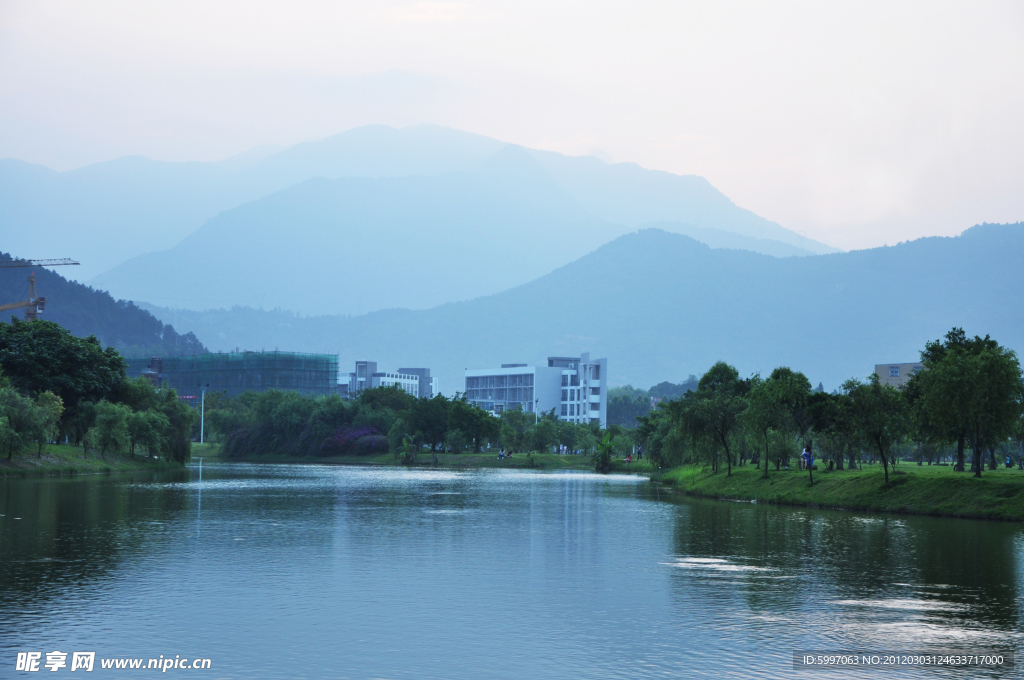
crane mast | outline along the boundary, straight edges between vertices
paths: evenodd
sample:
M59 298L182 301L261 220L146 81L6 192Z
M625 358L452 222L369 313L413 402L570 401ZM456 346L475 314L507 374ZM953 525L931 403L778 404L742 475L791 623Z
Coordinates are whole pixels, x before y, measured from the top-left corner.
M33 270L28 278L29 290L29 299L0 306L0 312L25 307L25 320L36 320L38 314L44 311L47 298L36 296L36 279ZM33 260L8 260L0 262L0 268L47 266L78 265L79 263L67 258L59 259Z

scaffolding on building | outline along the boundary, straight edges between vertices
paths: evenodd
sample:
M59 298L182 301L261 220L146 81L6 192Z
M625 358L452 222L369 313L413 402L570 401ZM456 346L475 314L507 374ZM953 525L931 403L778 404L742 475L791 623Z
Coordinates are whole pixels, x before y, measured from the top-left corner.
M181 397L190 401L200 395L203 386L212 392L224 392L230 398L248 391L262 391L273 389L292 391L310 395L326 395L336 393L338 376L338 355L289 352L258 352L246 351L170 357L126 357L129 377L145 377L158 386L166 385L176 390Z

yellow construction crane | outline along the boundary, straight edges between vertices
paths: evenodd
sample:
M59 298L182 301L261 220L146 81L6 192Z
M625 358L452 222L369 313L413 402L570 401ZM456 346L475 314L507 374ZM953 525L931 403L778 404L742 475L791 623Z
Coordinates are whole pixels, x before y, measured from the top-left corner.
M35 287L36 281L33 270L28 278L29 290L29 299L19 302L0 305L0 312L25 307L25 320L33 320L37 318L37 314L44 311L46 301L46 297L37 297ZM80 264L68 258L61 259L35 260L10 260L0 261L0 268L74 265Z

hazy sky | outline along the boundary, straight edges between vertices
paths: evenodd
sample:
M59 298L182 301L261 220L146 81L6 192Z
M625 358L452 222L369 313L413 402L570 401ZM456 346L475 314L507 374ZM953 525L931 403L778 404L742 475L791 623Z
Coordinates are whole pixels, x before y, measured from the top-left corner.
M215 160L264 143L287 145L370 123L446 125L533 147L639 163L646 167L705 176L740 205L825 243L846 248L890 244L924 235L957 233L976 222L1024 221L1024 3L1020 2L664 2L460 2L260 2L254 1L0 2L0 154L63 169L131 154L169 160Z

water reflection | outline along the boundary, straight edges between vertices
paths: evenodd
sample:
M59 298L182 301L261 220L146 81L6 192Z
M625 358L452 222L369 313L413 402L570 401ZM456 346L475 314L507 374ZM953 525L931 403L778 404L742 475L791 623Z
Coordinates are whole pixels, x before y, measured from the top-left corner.
M681 610L692 611L700 602L711 603L723 628L745 628L751 637L768 646L782 633L792 649L925 651L980 646L1014 650L1021 639L1020 525L918 517L868 516L849 513L777 508L750 504L683 502L680 507L674 531L673 589Z
M184 497L166 483L187 479L188 472L123 476L124 484L82 483L80 479L58 478L0 479L0 584L0 608L12 599L51 596L69 585L102 579L116 566L123 555L137 549L184 507ZM133 482L153 484L152 491L141 494Z
M96 649L100 656L200 655L212 658L218 677L574 678L696 677L719 671L733 677L765 678L791 674L791 652L800 648L916 651L923 645L1018 644L1022 531L1018 525L854 514L691 500L664 493L640 478L567 473L206 464L200 483L197 469L174 474L66 479L0 480L0 651L0 669L19 649ZM901 669L895 677L942 677L945 671Z

